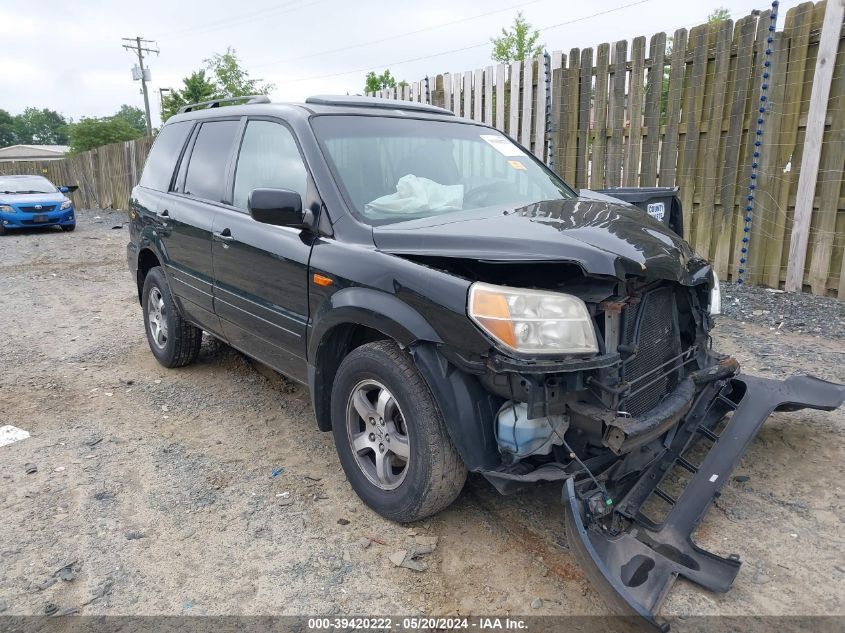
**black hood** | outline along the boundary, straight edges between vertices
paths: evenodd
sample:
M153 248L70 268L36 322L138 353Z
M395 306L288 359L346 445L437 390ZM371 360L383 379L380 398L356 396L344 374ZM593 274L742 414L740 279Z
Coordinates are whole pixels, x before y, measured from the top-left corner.
M648 279L663 279L677 281L685 285L694 285L708 280L710 268L706 260L696 255L688 244L664 225L637 208L595 200L574 199L545 201L510 210L482 209L458 212L416 220L374 227L373 238L379 250L394 254L466 258L494 262L562 261L579 265L586 274L612 276L621 279L634 275Z

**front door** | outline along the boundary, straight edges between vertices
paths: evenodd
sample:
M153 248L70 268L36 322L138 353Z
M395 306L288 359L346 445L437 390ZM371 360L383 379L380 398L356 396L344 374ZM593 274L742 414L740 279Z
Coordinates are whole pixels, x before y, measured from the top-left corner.
M227 170L240 123L237 119L203 122L187 151L179 177L185 182L177 182L176 191L164 197L167 205L160 213L160 219L167 227L169 237L167 245L167 267L172 289L182 311L188 318L206 329L219 334L221 329L219 320L214 313L213 302L212 235L214 218L223 201Z
M246 123L235 168L231 206L215 214L213 229L214 307L230 344L292 378L303 382L307 381L306 348L306 328L308 317L308 263L313 235L301 230L258 223L251 218L247 209L248 194L254 189L264 187L289 189L300 194L305 202L308 186L307 170L291 131L283 124L270 120L254 119Z

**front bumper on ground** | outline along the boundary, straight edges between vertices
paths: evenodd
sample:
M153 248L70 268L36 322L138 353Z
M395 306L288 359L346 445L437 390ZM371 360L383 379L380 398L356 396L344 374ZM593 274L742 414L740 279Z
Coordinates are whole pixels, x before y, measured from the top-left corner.
M610 515L595 518L590 509L595 510L572 477L566 480L563 491L568 542L577 560L610 607L620 615L637 617L641 623L665 632L670 626L655 614L677 577L681 576L712 591L727 592L741 565L738 554L723 558L696 546L690 537L762 425L773 411L803 409L835 410L845 402L845 386L827 382L808 376L797 376L778 381L749 376L738 377L714 383L702 392L668 443L665 453L644 470L622 498L613 500L614 507ZM675 464L684 468L692 475L682 493L675 499L658 487ZM651 494L656 494L671 506L661 522L655 523L640 511ZM684 458L698 441L705 438L713 444L697 468ZM720 434L714 432L717 423L728 413L733 413Z
M51 211L43 214L19 212L13 213L6 213L0 212L0 223L5 228L9 229L32 228L45 226L66 225L72 225L76 223L75 211L72 207L68 209L57 211ZM39 217L37 222L35 217Z

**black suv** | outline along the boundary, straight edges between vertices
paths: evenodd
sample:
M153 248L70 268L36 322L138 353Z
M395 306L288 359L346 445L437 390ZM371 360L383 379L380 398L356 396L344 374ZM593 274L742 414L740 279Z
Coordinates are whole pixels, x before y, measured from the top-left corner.
M204 331L309 387L319 430L333 432L341 465L358 495L379 514L400 521L412 521L439 511L457 498L468 470L481 473L503 493L536 481L562 481L570 544L614 603L649 620L677 574L722 592L730 586L740 563L699 550L688 538L761 424L776 406L832 408L843 402L843 387L803 376L777 382L739 375L736 361L712 351L709 332L719 305L718 283L708 263L662 223L630 205L580 196L522 147L497 130L425 104L350 97L314 97L301 104L271 104L260 98L225 108L218 101L185 108L161 129L131 200L129 257L152 353L166 367L184 366L196 358ZM684 492L673 496L660 485L677 465L690 479ZM700 440L715 447L694 464L689 452Z

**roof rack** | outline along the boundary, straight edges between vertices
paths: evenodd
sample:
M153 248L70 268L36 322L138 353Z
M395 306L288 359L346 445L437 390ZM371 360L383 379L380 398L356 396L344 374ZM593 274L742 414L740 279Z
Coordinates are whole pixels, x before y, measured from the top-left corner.
M261 104L272 103L267 95L243 95L245 96L232 97L216 99L208 101L185 105L179 108L178 113L190 112L199 109L206 109L219 107L222 104L238 101L242 101L246 100L246 104Z
M373 97L342 95L338 96L332 95L318 95L310 97L305 100L305 104L363 107L426 112L444 115L455 116L452 111L439 107L418 102L388 99Z

